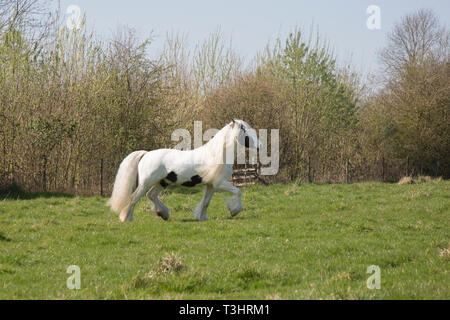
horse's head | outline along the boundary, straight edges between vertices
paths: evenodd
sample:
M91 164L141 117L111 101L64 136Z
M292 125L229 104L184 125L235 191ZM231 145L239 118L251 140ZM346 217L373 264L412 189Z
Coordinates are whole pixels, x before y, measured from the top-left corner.
M261 143L256 134L256 131L246 122L242 120L233 120L230 124L234 133L236 137L237 142L247 148L254 149L258 149L261 147Z

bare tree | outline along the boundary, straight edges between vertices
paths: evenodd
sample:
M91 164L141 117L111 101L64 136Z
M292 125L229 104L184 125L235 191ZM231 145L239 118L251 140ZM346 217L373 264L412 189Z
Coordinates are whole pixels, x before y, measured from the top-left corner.
M17 30L22 30L26 29L28 33L33 35L37 38L41 38L43 33L47 30L52 20L52 12L48 10L50 6L51 0L0 0L0 34L12 29Z
M377 134L376 141L385 141L386 148L381 152L386 153L392 152L396 157L410 159L412 172L434 174L436 170L436 161L440 161L440 169L444 176L448 176L450 166L449 157L450 132L449 119L450 110L449 51L449 31L430 10L423 9L404 17L388 36L388 43L386 47L380 54L381 61L385 68L385 85L382 91L377 94L373 101L372 120L378 131L385 132L384 137Z
M444 61L448 60L449 54L449 32L440 23L438 19L431 10L425 9L421 9L414 13L406 16L399 23L395 25L392 31L388 36L388 44L379 54L382 63L388 73L397 73L402 70L406 64L416 65L421 63L428 59L432 59L438 61Z

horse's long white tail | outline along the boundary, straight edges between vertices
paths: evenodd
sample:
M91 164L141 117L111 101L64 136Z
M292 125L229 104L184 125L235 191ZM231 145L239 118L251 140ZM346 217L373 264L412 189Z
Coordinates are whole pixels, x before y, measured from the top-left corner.
M147 151L135 151L128 155L121 163L115 179L114 185L111 197L108 202L108 204L113 211L119 214L123 208L129 203L131 194L133 193L137 186L138 168L138 164L140 160Z

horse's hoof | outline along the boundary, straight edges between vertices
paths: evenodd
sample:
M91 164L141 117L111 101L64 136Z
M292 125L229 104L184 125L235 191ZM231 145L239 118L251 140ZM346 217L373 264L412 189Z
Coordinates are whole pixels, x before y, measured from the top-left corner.
M227 199L226 202L231 215L233 217L235 216L242 211L243 207L241 202L237 202L230 198L231 199Z
M165 212L159 211L158 212L157 210L156 215L160 217L164 220L167 221L169 219L169 215L164 213Z
M242 211L242 208L241 210L237 210L233 212L230 212L232 217L234 217Z
M119 216L119 218L121 222L132 221L132 215L130 218L130 216L127 211L122 211ZM129 219L131 218L131 220Z

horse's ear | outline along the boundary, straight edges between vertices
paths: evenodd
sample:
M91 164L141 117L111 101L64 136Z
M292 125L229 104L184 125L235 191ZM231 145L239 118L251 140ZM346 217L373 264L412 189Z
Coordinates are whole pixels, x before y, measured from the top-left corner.
M232 127L234 127L235 123L235 119L232 119Z

